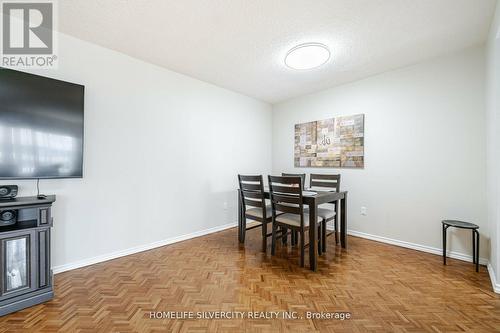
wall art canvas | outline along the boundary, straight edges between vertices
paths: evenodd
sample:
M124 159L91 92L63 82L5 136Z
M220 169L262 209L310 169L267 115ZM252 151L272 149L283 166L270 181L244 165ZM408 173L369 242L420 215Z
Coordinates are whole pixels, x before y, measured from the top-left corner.
M344 116L305 123L295 125L295 140L294 163L295 167L341 167L364 168L364 114L357 114L359 115Z

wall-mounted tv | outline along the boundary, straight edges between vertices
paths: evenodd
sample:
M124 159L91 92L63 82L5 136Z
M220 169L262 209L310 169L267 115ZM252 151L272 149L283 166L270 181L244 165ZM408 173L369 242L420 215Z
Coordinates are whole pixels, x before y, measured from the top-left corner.
M72 178L78 178L83 177L83 147L84 125L84 86L0 67L0 179Z

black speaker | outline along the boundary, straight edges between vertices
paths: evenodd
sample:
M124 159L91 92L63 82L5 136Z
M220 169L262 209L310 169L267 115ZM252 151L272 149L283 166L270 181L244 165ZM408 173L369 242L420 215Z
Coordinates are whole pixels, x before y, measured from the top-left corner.
M11 199L12 199L16 197L18 192L18 186L16 185L0 185L0 200Z
M0 226L6 226L15 224L17 221L17 212L14 210L2 210L4 211L0 211Z

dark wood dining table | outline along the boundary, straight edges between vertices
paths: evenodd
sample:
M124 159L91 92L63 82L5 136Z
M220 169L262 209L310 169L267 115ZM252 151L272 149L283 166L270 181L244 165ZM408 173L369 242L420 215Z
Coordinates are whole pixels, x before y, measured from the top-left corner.
M307 188L303 194L303 204L309 206L309 225L316 225L315 221L317 220L317 211L318 205L329 203L336 203L335 207L337 214L340 207L340 242L342 248L347 248L347 191L338 192L328 191L319 191ZM317 232L317 228L309 228L309 257L310 269L317 272L318 241ZM241 202L241 195L238 189L238 238L240 243L244 243L245 238L246 220L244 217L243 206ZM266 198L270 198L269 190L265 189L264 193ZM315 194L309 193L307 192L314 192Z

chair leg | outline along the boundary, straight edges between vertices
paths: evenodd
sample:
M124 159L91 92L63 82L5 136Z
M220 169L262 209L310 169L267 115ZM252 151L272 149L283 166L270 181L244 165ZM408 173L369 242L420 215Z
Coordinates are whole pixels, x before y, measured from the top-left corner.
M262 223L262 250L263 252L267 252L267 222L264 221L263 225Z
M476 230L477 239L476 244L476 272L479 272L479 258L480 240L480 235L478 231Z
M287 245L288 240L288 236L287 235L288 229L283 227L281 228L283 228L283 232L282 243L283 245Z
M300 266L303 267L305 266L305 243L304 234L305 236L304 230L301 230L300 235Z
M243 231L245 230L243 226L242 206L241 199L241 193L238 189L238 231L238 237L239 243L243 243L244 242L243 235Z
M446 265L446 235L447 229L445 225L443 224L442 232L443 242L443 264Z
M476 230L472 229L472 242L473 258L473 262L475 265L476 261L476 238L475 231Z
M241 243L244 243L245 242L246 230L247 226L246 223L246 218L244 215L242 218L242 228Z
M326 243L327 239L327 224L326 220L323 220L322 225L321 223L322 229L322 240L321 238L322 252L325 253L326 253L327 247Z
M318 235L318 255L322 255L322 249L323 251L322 242L322 223L320 223L317 228L318 228L317 237Z
M297 239L297 235L295 231L293 229L291 232L291 245L294 246L295 246L297 242L296 237Z
M276 234L277 226L275 222L273 222L272 225L272 236L271 253L273 255L275 255L276 243Z

